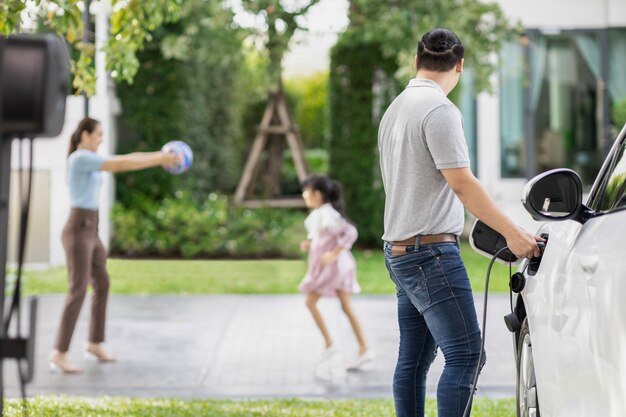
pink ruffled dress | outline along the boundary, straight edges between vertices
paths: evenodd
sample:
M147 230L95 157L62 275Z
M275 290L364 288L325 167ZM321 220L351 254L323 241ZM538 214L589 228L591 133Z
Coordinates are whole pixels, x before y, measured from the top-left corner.
M329 202L312 211L305 221L305 227L308 233L308 239L311 240L308 259L308 270L298 289L304 293L315 293L322 296L337 296L337 290L348 293L359 293L361 289L356 278L356 262L350 251L350 249L356 240L358 235L356 228L346 220L339 212L334 209ZM322 263L322 255L327 252L332 251L339 245L345 247L339 254L336 261L325 266Z

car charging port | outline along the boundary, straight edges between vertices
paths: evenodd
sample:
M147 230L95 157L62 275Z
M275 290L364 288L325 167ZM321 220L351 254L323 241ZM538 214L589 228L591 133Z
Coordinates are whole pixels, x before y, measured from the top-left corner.
M545 242L538 242L537 244L540 249L541 253L540 257L531 258L528 265L527 272L528 276L534 276L536 273L541 263L543 254L548 240L548 235L544 233L539 236L545 240Z
M528 275L535 275L539 267L548 237L547 233L540 236L546 241L544 242L538 242L537 244L541 252L541 256L530 259L527 267ZM509 286L512 292L519 293L525 288L526 282L526 277L522 271L519 271L510 276ZM513 333L518 332L521 327L521 323L516 313L512 311L512 312L504 316L505 324L509 331Z

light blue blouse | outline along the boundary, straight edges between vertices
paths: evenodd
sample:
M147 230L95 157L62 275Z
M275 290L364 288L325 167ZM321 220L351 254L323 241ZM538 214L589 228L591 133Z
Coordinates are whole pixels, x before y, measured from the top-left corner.
M101 184L101 174L100 169L106 158L94 152L83 149L79 149L72 153L68 159L68 183L70 195L70 204L72 208L79 208L97 210L99 205L99 192Z

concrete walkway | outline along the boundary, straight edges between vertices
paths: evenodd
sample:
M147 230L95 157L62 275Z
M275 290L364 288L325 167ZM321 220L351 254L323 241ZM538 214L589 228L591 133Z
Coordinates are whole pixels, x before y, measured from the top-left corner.
M80 375L64 375L51 372L47 365L47 356L52 345L64 296L41 296L38 318L35 380L27 386L28 395L55 394L90 396L172 397L183 398L259 398L263 397L358 398L391 397L391 382L397 354L398 338L394 296L354 296L354 307L363 325L365 334L377 356L364 370L346 373L343 369L357 351L356 342L337 300L322 299L320 307L340 352L321 362L322 339L304 305L304 297L296 295L259 296L231 295L207 296L112 296L110 300L107 349L119 359L114 364L100 364L84 358L82 352L87 335L89 302L85 303L72 344L70 358L86 371ZM487 335L488 360L479 382L479 396L510 397L514 396L515 374L511 336L501 319L509 310L508 294L490 296ZM7 360L4 371L5 389L8 396L19 396L15 364ZM428 380L429 395L435 395L437 380L444 364L440 352ZM482 315L482 295L476 294L477 311Z

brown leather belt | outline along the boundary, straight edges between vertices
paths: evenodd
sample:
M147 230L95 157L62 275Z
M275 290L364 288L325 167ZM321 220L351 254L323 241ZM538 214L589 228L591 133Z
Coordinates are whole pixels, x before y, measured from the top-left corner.
M447 242L457 242L457 235L450 233L441 233L443 234L423 235L419 235L419 244L427 244ZM415 245L416 241L416 236L407 239L402 241L396 241L388 242L392 245L397 246L411 246Z
M441 233L443 234L425 235L419 235L419 244L427 244L447 242L458 242L458 238L455 234L447 233ZM413 246L416 244L416 240L417 236L401 241L395 241L389 242L391 245L391 252L392 256L396 256L406 254L409 246Z

